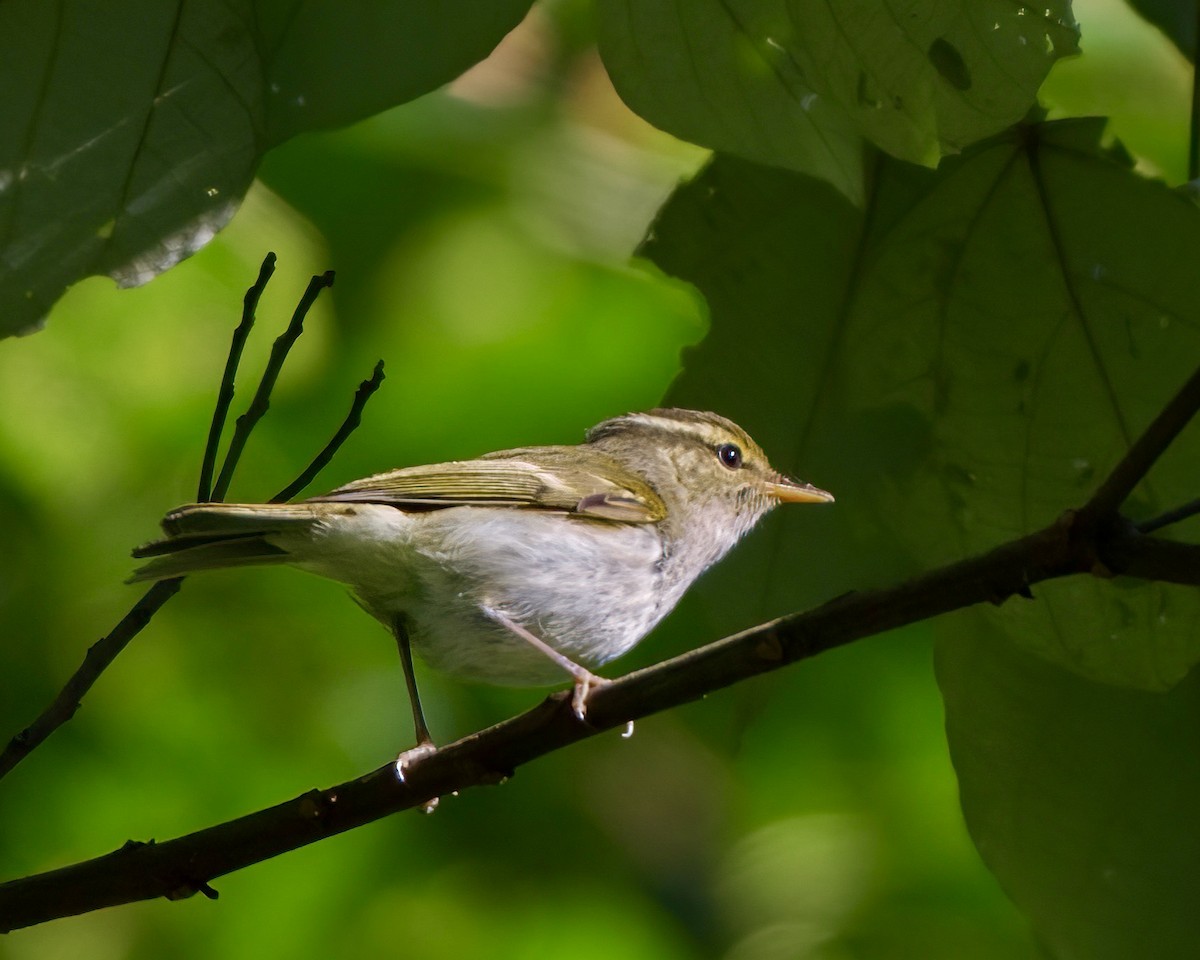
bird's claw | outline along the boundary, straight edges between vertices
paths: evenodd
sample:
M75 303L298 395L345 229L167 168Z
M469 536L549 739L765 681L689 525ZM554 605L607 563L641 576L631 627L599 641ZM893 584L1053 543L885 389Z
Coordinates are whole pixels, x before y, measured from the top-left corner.
M407 766L433 754L437 752L437 746L430 741L422 741L413 747L400 753L395 762L395 769L397 780L402 783L406 782L405 770Z
M612 681L585 671L581 676L576 676L571 701L572 712L580 722L586 722L587 707L592 691L597 688L610 684Z

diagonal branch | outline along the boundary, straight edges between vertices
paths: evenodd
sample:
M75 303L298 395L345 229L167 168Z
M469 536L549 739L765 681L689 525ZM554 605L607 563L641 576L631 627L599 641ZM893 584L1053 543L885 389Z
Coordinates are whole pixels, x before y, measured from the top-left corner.
M1095 521L1114 516L1124 502L1178 435L1200 409L1200 369L1198 369L1138 438L1081 511L1090 519Z
M0 778L4 777L63 724L70 720L81 704L81 700L102 673L133 638L145 627L156 612L180 590L183 577L156 582L134 605L111 632L94 643L88 650L82 663L52 701L32 723L13 737L0 754Z
M1173 508L1147 520L1139 521L1136 525L1139 532L1148 534L1179 522L1200 513L1200 498L1196 498L1177 507Z
M1014 596L1029 597L1032 584L1085 572L1107 578L1122 573L1200 586L1200 547L1146 537L1116 511L1200 407L1199 369L1138 439L1085 506L1041 530L891 588L849 593L810 611L768 623L627 676L595 690L590 699L587 724L577 721L564 695L554 695L533 710L410 762L399 781L392 763L354 781L307 794L271 808L161 844L131 842L104 857L0 885L0 932L108 906L161 896L180 898L199 892L215 897L210 881L238 869L379 818L473 786L500 782L524 763L605 730L701 697L742 680L863 638L980 603L1000 604Z
M51 872L0 885L0 932L98 908L162 896L175 899L201 892L215 897L210 881L238 869L394 813L475 786L499 783L527 762L598 733L699 698L740 681L866 637L980 603L998 604L1013 596L1028 596L1031 585L1053 578L1092 571L1103 577L1121 572L1121 562L1146 565L1165 562L1156 548L1144 549L1149 539L1127 528L1089 540L1072 511L1051 526L982 554L886 589L847 593L811 611L771 622L628 675L593 691L586 724L576 721L564 694L554 695L529 712L465 738L406 766L404 782L397 780L392 763L355 780L324 790L313 790L285 803L165 843L129 843L108 855ZM1200 584L1200 548L1191 547L1188 582Z

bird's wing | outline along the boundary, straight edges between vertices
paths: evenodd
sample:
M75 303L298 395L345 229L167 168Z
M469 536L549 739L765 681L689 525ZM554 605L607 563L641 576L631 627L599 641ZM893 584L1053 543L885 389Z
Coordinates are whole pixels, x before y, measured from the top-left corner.
M632 523L652 523L664 519L667 509L658 495L647 483L606 456L580 448L545 447L506 451L479 459L404 468L358 480L311 500L318 502L367 502L416 510L465 505L507 506L557 511L586 518Z

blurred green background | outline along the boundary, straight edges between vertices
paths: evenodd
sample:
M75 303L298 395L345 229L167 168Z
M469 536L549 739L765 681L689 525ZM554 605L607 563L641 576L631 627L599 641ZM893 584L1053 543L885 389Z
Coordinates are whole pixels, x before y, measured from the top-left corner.
M657 404L680 367L680 350L704 337L705 307L694 293L629 258L663 199L706 155L639 122L615 96L594 53L586 3L541 4L492 57L446 89L348 130L299 138L272 153L234 223L201 253L142 289L118 292L102 278L78 284L34 337L0 343L0 711L5 737L27 723L140 592L124 585L131 546L154 535L157 517L193 494L208 417L241 298L267 249L280 256L239 381L240 404L310 274L334 267L338 283L314 311L247 454L230 498L265 498L287 483L338 426L357 384L383 356L389 376L358 431L310 492L393 466L461 457L516 444L577 441L586 427L610 415ZM925 630L915 629L844 649L641 724L632 741L608 735L522 769L510 784L446 799L433 817L407 813L218 880L219 902L142 903L47 925L0 939L0 957L403 956L727 958L1006 958L1035 956L1023 923L978 859L961 823ZM169 838L367 772L410 743L408 710L392 641L333 585L285 569L194 577L98 683L79 715L3 783L0 871L5 879L96 856L132 839ZM1190 70L1167 42L1113 0L1076 3L1085 56L1057 66L1043 93L1052 112L1104 112L1150 173L1183 180ZM434 734L447 741L535 704L543 692L469 687L420 672ZM663 628L608 672L622 672L716 638L706 622L703 582ZM1121 65L1133 63L1142 83L1125 83Z

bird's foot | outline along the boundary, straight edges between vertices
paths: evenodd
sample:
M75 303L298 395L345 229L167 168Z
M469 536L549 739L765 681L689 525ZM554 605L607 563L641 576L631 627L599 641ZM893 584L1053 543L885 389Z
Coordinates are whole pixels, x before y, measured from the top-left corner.
M437 753L437 746L431 740L422 740L413 747L400 753L395 762L395 769L397 780L402 783L406 783L406 768L420 760Z
M582 675L575 675L571 701L572 711L579 722L586 722L587 706L592 692L597 688L611 684L613 681L581 669ZM621 734L622 738L628 739L634 735L634 721L630 720L626 724Z
M578 672L573 672L574 685L571 700L572 711L577 719L581 722L586 722L587 705L593 690L611 683L608 679L598 676L577 665L573 665Z
M613 682L595 674L573 661L527 629L514 621L500 610L484 604L480 607L482 614L504 626L557 664L573 678L573 690L571 698L572 712L580 722L586 722L587 707L591 694L597 688ZM626 739L633 735L633 722L629 721L623 734Z

